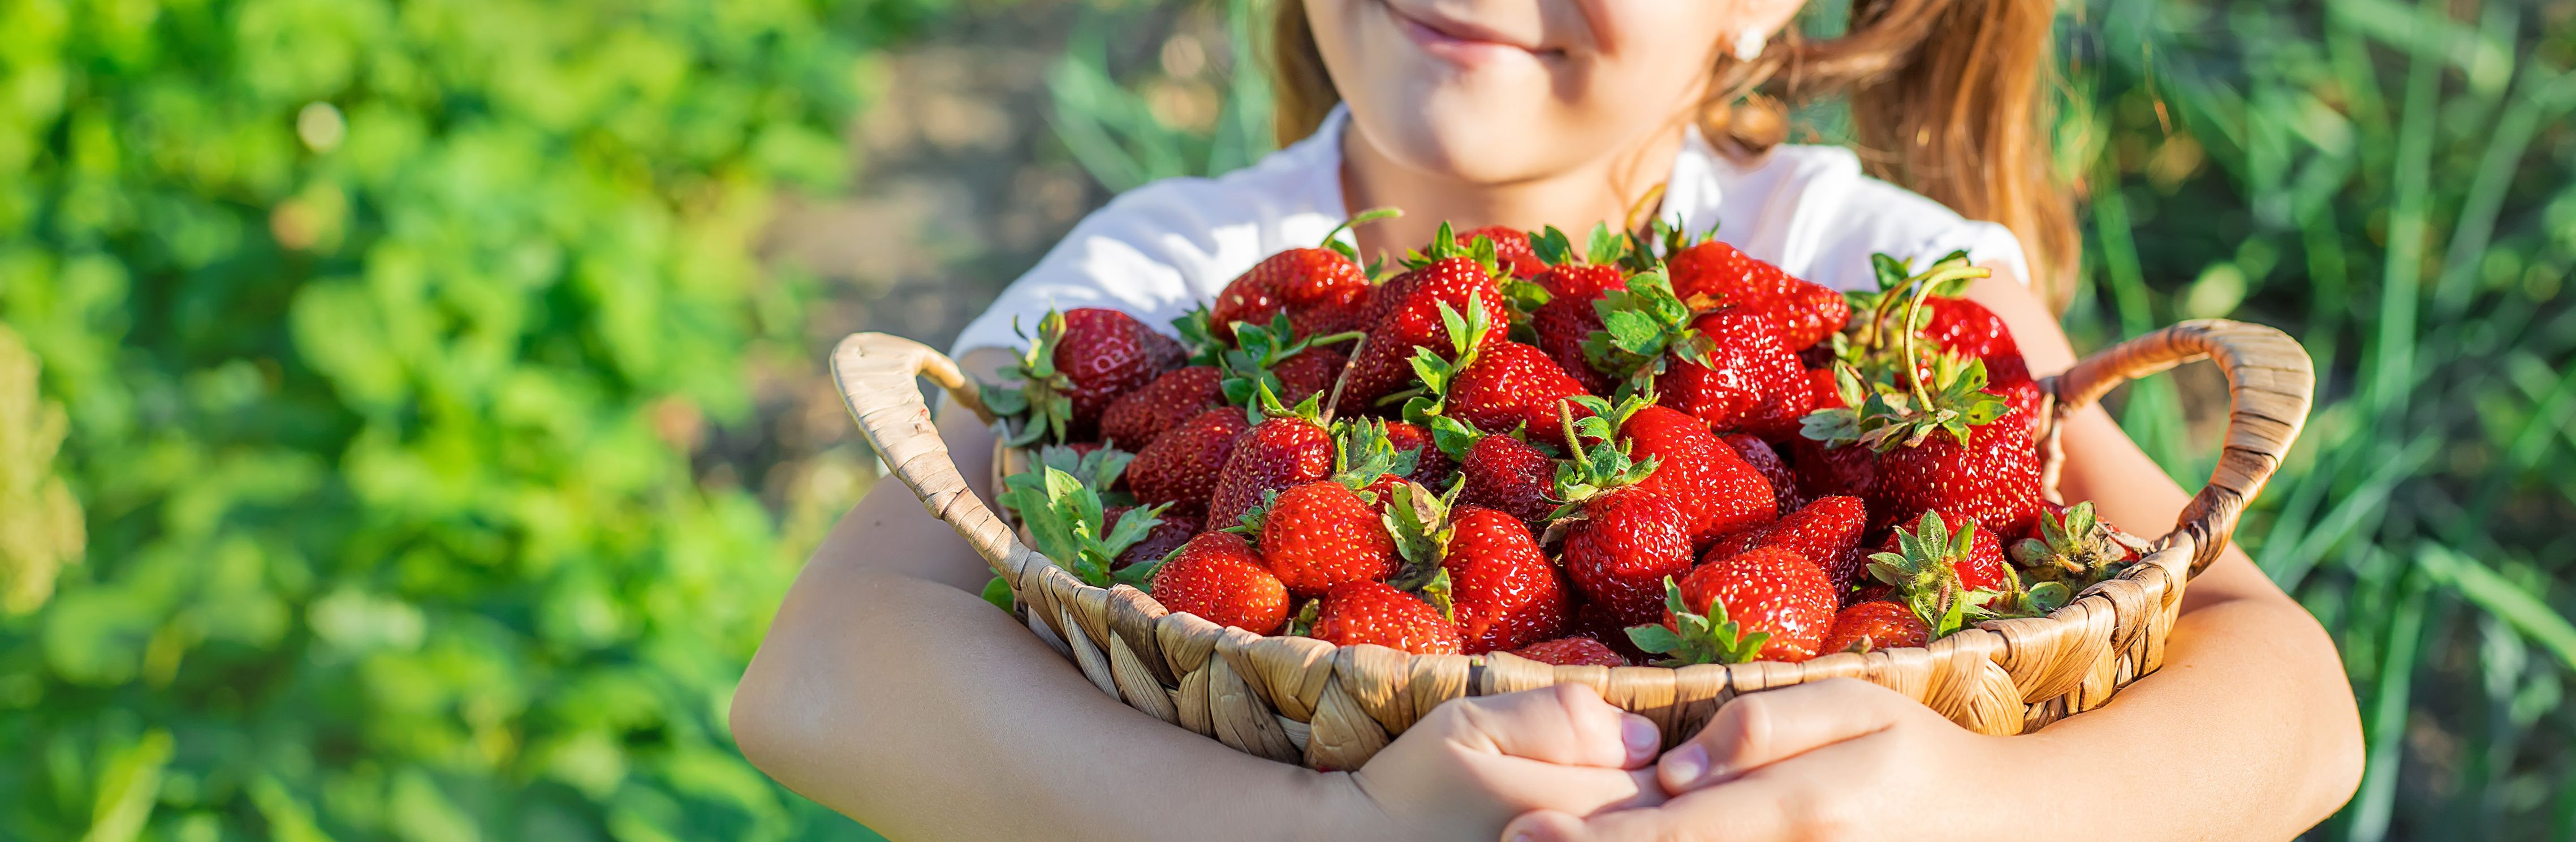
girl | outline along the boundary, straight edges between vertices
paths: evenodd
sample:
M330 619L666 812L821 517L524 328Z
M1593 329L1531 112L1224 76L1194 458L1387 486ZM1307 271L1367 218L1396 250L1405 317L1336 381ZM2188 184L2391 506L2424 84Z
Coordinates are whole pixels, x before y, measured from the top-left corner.
M780 781L895 838L1691 838L1695 839L2288 838L2332 812L2356 787L2362 752L2356 713L2330 641L2304 611L2234 550L2192 583L2160 670L2105 707L2013 739L1973 735L1890 690L1846 680L1741 697L1687 744L1656 758L1653 727L1576 687L1451 702L1355 772L1316 773L1256 759L1123 707L978 596L984 565L897 485L881 485L821 545L780 611L733 704L733 729L747 755ZM1846 290L1868 285L1873 251L1926 260L1959 248L1993 271L1969 295L2007 320L2035 374L2065 369L2074 356L2050 309L2072 282L2076 243L2067 192L2050 178L2038 130L2053 6L2046 0L1854 0L1849 35L1817 44L1780 36L1803 0L1278 0L1272 63L1284 149L1241 173L1149 184L1095 212L961 335L956 351L970 371L992 372L1017 342L1009 327L1054 307L1117 306L1157 326L1193 307L1268 253L1313 244L1357 207L1400 206L1408 215L1356 231L1364 253L1392 253L1427 242L1437 222L1583 231L1659 194L1658 214L1686 231L1707 231L1797 276ZM2062 488L2119 523L2169 524L2187 499L2097 407L2067 421ZM1864 157L1839 148L1788 145L1778 103L1752 92L1773 79L1789 95L1847 92ZM989 434L964 413L947 412L941 426L961 464L989 454Z

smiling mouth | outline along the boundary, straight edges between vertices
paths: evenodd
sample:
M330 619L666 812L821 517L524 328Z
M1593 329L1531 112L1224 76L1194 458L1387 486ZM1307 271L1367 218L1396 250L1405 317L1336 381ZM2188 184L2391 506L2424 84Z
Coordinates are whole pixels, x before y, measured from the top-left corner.
M1474 24L1441 18L1417 17L1395 7L1392 2L1384 6L1409 39L1428 52L1456 61L1473 61L1497 58L1508 53L1542 57L1558 52L1508 40L1507 36Z

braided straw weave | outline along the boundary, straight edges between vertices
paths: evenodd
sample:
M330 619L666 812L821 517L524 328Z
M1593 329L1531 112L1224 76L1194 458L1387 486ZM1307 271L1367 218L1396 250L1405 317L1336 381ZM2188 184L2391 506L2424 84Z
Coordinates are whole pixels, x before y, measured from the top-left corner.
M1806 662L1623 668L1547 665L1500 653L1477 656L1417 655L1374 645L1339 647L1313 638L1257 635L1167 610L1136 589L1090 587L1029 548L968 486L938 435L915 377L926 377L966 407L991 420L953 361L915 342L885 334L853 334L833 351L832 370L860 427L901 481L966 540L1012 588L1031 628L1069 657L1098 689L1139 710L1255 755L1316 768L1355 769L1422 715L1449 698L1510 692L1570 681L1590 684L1612 703L1657 721L1669 742L1686 738L1734 695L1835 677L1857 677L1900 691L1968 728L1987 734L2014 735L2102 705L2122 687L2159 667L2187 580L2213 561L2302 428L2314 388L2311 361L2299 344L2278 329L2220 320L2198 320L2171 326L2100 352L2040 386L2052 400L2045 486L2053 498L2060 454L2056 422L2125 381L2206 356L2228 379L2232 404L2224 451L2213 476L2145 559L2046 617L1988 621L1923 647L1825 655Z

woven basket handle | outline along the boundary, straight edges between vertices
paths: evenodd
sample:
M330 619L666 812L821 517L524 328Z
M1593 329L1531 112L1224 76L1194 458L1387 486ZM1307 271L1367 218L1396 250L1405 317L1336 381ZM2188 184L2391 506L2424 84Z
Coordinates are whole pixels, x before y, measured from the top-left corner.
M948 392L952 399L989 423L993 417L981 402L975 386L951 359L915 341L881 333L856 333L841 340L830 357L833 376L856 423L894 475L917 495L929 512L950 524L998 574L1013 575L1029 551L1019 545L1010 528L982 502L959 471L936 427L916 377L925 377Z
M2042 382L2041 387L2056 399L2057 418L2091 405L2119 384L2204 357L2216 363L2228 381L2232 408L2224 448L2212 477L2180 515L2175 532L2196 542L2190 573L2197 574L2215 560L2230 539L2245 508L2280 465L2309 412L2314 384L2312 361L2299 343L2275 328L2232 321L2209 319L2182 322L2132 339L2088 357L2065 372Z

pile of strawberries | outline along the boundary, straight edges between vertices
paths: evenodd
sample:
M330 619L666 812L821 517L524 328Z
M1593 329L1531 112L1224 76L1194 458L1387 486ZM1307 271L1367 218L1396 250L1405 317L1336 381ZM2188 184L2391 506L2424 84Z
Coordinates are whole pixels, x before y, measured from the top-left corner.
M1365 265L1339 240L1271 255L1177 325L1178 341L1111 309L1049 313L1004 384L986 387L986 404L1011 420L1010 441L1038 454L1000 493L1039 550L1091 584L1143 587L1165 607L1245 630L1431 653L1510 652L1549 663L1614 665L1806 660L1819 654L1922 645L1983 618L2041 615L2137 559L2144 546L2097 518L2088 503L2064 508L2044 498L2035 432L2047 407L2001 319L1958 293L1982 272L1956 253L1923 269L1877 257L1878 291L1848 295L1800 280L1715 240L1655 227L1627 234L1596 229L1581 254L1561 231L1449 230L1396 266Z

